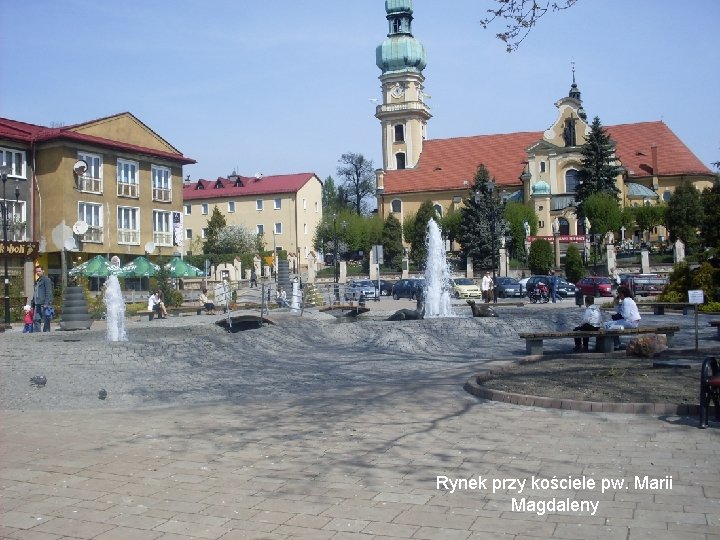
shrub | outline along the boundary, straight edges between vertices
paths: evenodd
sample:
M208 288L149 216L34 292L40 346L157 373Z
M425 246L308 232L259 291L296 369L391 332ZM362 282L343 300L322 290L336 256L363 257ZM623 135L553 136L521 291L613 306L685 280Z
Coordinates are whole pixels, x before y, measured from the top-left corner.
M547 240L539 239L533 242L530 247L529 258L528 262L531 272L536 275L546 275L553 266L554 264L554 255L552 245Z
M571 244L567 250L565 258L565 273L569 281L572 283L579 281L585 274L583 263L579 250L575 244Z

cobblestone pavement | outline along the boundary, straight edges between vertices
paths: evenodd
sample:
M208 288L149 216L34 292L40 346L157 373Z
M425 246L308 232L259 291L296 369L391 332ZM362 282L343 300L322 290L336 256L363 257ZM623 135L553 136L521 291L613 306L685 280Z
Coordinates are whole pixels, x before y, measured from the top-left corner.
M536 538L701 539L720 538L720 477L717 458L720 425L699 431L694 418L602 414L531 408L478 400L461 390L466 378L486 366L525 352L517 331L572 326L582 313L567 301L553 306L498 307L498 319L460 318L389 323L379 320L409 303L384 300L372 307L367 320L342 324L330 316L309 312L302 317L274 312L277 325L231 334L213 324L219 317L189 316L157 321L130 320L127 342L106 343L101 323L89 331L25 335L15 331L0 335L0 538L247 539L523 539ZM676 341L681 348L694 346L693 316L645 316L645 324L680 324L683 329ZM701 316L700 344L718 346L716 334ZM544 483L554 478L579 482L556 491ZM29 378L40 373L48 378L45 388L30 387ZM456 479L475 479L454 490L450 489ZM584 506L557 511L566 501ZM551 341L558 351L573 344ZM97 398L101 387L107 390L107 399Z

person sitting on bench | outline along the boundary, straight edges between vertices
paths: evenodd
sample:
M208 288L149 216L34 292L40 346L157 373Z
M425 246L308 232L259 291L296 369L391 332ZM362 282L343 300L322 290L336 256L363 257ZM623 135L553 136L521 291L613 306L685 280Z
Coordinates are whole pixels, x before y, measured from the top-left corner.
M637 328L641 319L640 313L629 289L625 286L619 286L617 289L617 313L612 316L613 319L604 324L607 329ZM622 349L619 336L614 336L614 350L618 350Z
M207 289L203 287L199 296L199 300L208 314L213 315L215 314L215 306L214 302L210 301L207 295Z
M148 298L148 311L154 311L158 316L158 318L163 319L167 318L167 312L164 304L162 300L161 292L158 290Z
M586 295L584 301L586 308L580 325L574 328L574 331L590 331L599 330L602 323L602 314L599 309L594 303L594 296ZM574 338L575 342L574 352L579 352L582 350L586 352L589 350L589 337L584 337L582 338Z

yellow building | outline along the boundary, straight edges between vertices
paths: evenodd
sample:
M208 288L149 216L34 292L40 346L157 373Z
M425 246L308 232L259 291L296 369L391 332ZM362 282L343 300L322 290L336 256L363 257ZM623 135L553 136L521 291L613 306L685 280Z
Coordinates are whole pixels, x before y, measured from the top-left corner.
M196 162L188 158L130 113L124 113L70 126L51 128L0 118L0 145L4 150L4 161L11 157L15 174L21 176L25 184L23 214L26 218L25 238L38 244L40 263L48 267L50 277L58 283L67 269L95 255L119 256L123 264L149 251L166 256L178 251L175 232L182 227L182 204L183 166Z
M186 183L183 189L186 254L200 253L206 234L209 220L216 206L225 218L227 225L239 225L251 232L263 236L266 249L287 250L291 268L307 267L307 258L312 250L315 229L322 219L322 183L314 173L302 173L285 175L245 177L233 173L230 177Z

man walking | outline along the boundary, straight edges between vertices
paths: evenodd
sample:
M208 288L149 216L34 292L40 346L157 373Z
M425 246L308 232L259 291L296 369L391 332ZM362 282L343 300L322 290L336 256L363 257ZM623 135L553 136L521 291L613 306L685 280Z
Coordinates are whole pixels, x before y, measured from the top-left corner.
M481 292L485 303L489 303L491 301L493 286L494 286L491 276L490 278L490 274L487 270L481 281Z
M40 332L42 327L42 332L50 332L50 322L51 316L48 308L52 308L53 294L53 286L52 281L45 275L42 266L35 266L35 278L36 278L33 297L34 315L33 332Z
M556 275L554 270L550 270L549 285L550 298L554 304L561 299L558 293L558 289L559 281Z

